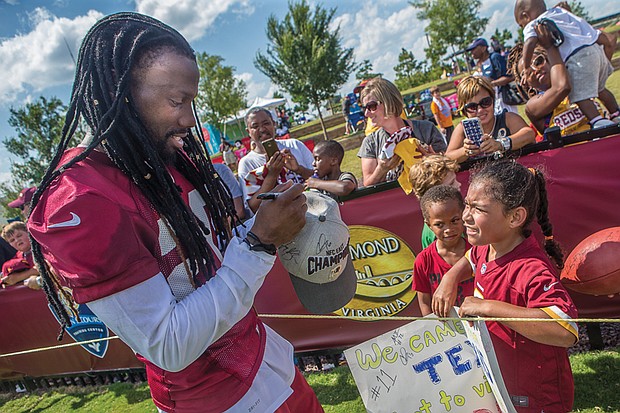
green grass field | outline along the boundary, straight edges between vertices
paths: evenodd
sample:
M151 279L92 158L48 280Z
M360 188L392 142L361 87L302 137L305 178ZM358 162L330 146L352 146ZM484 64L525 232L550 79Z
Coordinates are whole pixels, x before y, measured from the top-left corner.
M132 413L155 413L156 409L150 399L147 383L137 385L121 383L107 386L78 388L70 387L50 392L39 392L31 394L9 395L0 395L0 413L24 413L28 412L47 413L109 413L115 412ZM582 413L620 412L620 348L612 350L582 353L570 356L575 382L575 396L574 411ZM325 373L310 373L306 377L327 413L364 413L365 409L349 369L345 365Z

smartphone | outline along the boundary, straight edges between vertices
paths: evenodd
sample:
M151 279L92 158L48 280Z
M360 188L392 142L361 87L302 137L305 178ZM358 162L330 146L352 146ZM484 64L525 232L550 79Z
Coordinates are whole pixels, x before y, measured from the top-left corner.
M464 129L465 137L475 143L479 147L480 147L484 133L481 124L480 120L477 116L472 118L466 118L461 121Z
M275 140L273 139L269 139L267 140L262 142L267 154L267 159L270 159L279 149L277 144Z

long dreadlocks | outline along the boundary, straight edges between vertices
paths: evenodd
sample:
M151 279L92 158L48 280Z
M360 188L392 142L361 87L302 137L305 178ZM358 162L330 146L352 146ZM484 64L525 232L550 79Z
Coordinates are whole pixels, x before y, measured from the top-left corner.
M524 88L522 80L522 73L518 70L518 66L519 62L522 58L523 52L523 43L519 42L512 47L509 53L507 60L507 74L514 76L515 82L518 92L525 101L529 100L531 96L529 92Z
M60 144L32 200L33 209L50 183L65 171L84 159L97 147L101 146L114 164L136 184L177 240L180 256L188 261L193 285L199 284L197 273L212 274L216 270L214 258L206 240L210 233L206 225L196 217L184 202L151 136L138 116L130 95L131 72L149 65L160 53L170 50L195 61L194 51L183 37L177 31L155 19L135 13L119 13L105 17L95 24L87 34L81 45L71 97ZM203 137L199 121L196 130L197 140L190 131L184 139L185 154L177 156L174 165L198 191L205 202L223 253L230 240L232 225L238 222L229 192L218 178L202 143ZM48 301L58 316L63 328L71 325L70 317L60 297L72 301L67 293L63 291L53 270L46 266L40 245L33 238L32 243L33 255L39 267ZM84 119L92 133L92 139L81 153L60 166L60 161L77 128L80 118Z

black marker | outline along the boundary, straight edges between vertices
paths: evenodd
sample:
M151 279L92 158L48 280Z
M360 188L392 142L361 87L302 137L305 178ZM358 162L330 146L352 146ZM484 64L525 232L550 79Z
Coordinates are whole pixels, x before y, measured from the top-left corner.
M266 200L274 200L278 197L280 193L266 192L257 195L257 199Z

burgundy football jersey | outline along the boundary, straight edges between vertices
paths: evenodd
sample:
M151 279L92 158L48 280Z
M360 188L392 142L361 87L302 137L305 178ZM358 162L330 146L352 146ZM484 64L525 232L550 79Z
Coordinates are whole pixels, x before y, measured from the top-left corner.
M470 258L475 268L475 295L481 298L501 301L528 308L540 308L577 337L576 324L571 320L577 316L577 311L568 293L559 281L553 266L533 236L530 236L512 251L496 260L487 261L489 246L472 247ZM516 407L519 412L566 412L572 409L574 384L566 348L537 343L519 334L498 322L487 322L504 381Z
M412 289L416 291L431 294L435 292L440 282L442 277L452 266L441 257L437 251L436 240L426 248L421 251L416 258L414 264ZM455 305L460 306L466 296L473 296L474 285L473 278L460 282L458 286L457 297ZM465 247L468 249L471 247L468 242Z
M131 287L160 273L164 274L178 302L195 289L167 223L161 219L136 185L112 163L105 154L93 151L88 157L63 173L50 184L32 213L29 223L30 234L41 244L44 256L56 271L63 285L70 288L76 302L83 303L99 299ZM168 412L183 411L221 412L231 407L245 394L261 364L265 347L266 332L255 311L251 311L210 347L196 360L182 371L176 372L165 371L138 355L145 364L152 397L158 407ZM181 192L183 198L198 218L210 229L210 220L203 200L189 182L176 170L171 167L170 172ZM219 267L222 257L212 230L207 238ZM77 148L66 152L64 158L70 159L83 149ZM200 281L204 282L214 274L199 274Z

